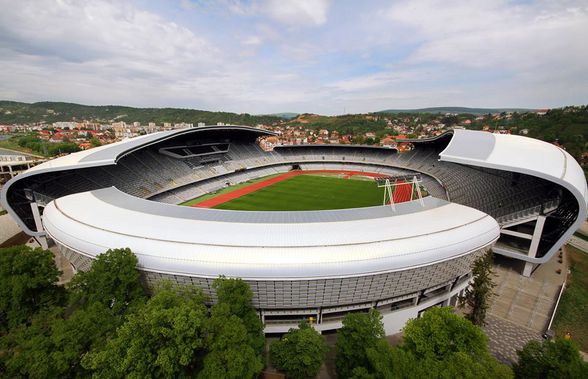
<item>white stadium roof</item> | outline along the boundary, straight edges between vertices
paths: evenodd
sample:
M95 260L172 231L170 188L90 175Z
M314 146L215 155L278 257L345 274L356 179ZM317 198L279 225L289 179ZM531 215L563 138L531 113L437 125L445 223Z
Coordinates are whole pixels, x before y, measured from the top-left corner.
M493 243L499 236L499 226L493 218L478 210L428 197L423 208L416 202L398 204L396 213L385 207L309 212L245 212L190 208L160 203L133 197L112 187L58 198L47 205L43 213L43 220L47 232L61 243L83 255L95 256L109 248L130 247L138 255L141 266L146 270L214 277L221 273L251 279L334 277L399 270L454 258ZM525 137L492 134L478 131L455 130L448 145L440 155L439 160L522 173L548 180L569 190L578 201L578 217L551 250L541 258L528 258L532 263L545 263L586 218L588 191L582 168L567 152L551 144ZM42 173L116 164L119 158L135 150L184 134L217 129L219 127L201 127L151 134L55 159L37 166L9 181L2 190L2 204L29 235L40 235L27 228L7 201L7 193L11 185L22 179ZM238 126L221 127L259 134L272 134L264 130Z
M130 247L137 255L142 269L168 273L215 277L221 274L249 279L320 278L353 276L401 270L451 259L492 244L499 236L498 224L493 218L477 210L430 197L426 198L424 209L418 201L398 204L396 213L387 206L329 211L285 212L241 212L181 207L136 198L112 188L71 195L52 201L44 210L44 221L47 232L66 246L85 255L97 255L109 248Z
M556 244L541 258L528 258L528 261L535 263L544 263L550 259L559 247L565 243L584 222L587 216L588 196L588 189L584 172L576 160L562 148L546 142L522 136L495 134L477 131L459 130L453 130L454 134L449 144L444 151L440 153L440 160L474 166L497 169L521 173L545 179L562 186L571 192L578 202L578 215L576 221L562 236Z

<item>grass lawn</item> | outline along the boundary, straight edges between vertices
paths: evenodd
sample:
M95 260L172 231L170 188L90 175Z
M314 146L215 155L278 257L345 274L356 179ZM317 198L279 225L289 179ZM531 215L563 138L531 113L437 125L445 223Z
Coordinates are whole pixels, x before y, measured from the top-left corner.
M565 290L561 299L554 322L553 328L558 336L564 336L566 332L570 332L573 338L579 345L581 351L588 351L588 254L581 251L567 244L566 248L570 262L571 268L571 274L568 278Z
M378 188L373 180L368 181L349 179L343 179L331 176L305 175L298 175L259 190L219 205L213 208L219 209L236 210L282 211L322 210L351 208L381 205L383 198L383 188Z
M257 182L263 181L282 174L274 174L262 177L244 182L221 189L217 191L211 192L204 195L180 204L180 205L189 206L193 204L199 203L222 194L229 193L233 191Z

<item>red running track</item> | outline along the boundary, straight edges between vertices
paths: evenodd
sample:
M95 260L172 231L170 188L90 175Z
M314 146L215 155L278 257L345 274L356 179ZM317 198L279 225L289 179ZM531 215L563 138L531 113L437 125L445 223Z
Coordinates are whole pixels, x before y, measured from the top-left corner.
M401 202L411 201L412 185L411 183L400 182L400 181L396 183L405 183L403 184L397 184L395 188L395 190L393 194L394 203L403 203Z
M349 178L353 176L378 177L386 177L387 175L375 173L345 170L297 170L285 173L266 180L255 183L215 197L192 205L194 207L207 208L211 208L229 201L243 196L295 176L307 174L321 174L325 173L336 174L342 174ZM405 202L410 200L412 188L411 184L407 183L397 186L393 196L395 203Z

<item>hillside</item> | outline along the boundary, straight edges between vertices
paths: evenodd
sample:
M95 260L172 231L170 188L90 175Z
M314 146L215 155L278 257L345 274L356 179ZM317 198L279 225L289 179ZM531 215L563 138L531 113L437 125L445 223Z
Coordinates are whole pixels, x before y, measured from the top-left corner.
M109 123L114 121L137 122L144 124L151 122L159 124L166 122L177 123L181 122L194 123L203 122L207 124L214 124L218 122L245 125L269 124L280 121L281 117L266 115L237 114L226 112L212 112L199 110L179 108L137 108L111 105L103 106L90 106L71 103L55 102L48 102L26 103L7 101L0 101L0 124L12 124L44 122L50 123L60 121L80 121L85 120Z
M287 112L283 112L281 113L275 113L263 115L259 115L262 116L272 116L281 118L286 119L291 119L296 118L299 114L300 113Z
M537 111L533 109L517 108L479 108L457 107L429 107L431 108L409 109L390 109L377 112L376 113L394 114L407 113L427 113L438 114L436 113L444 114L448 113L480 115L487 114L492 114L506 112L518 112L520 113Z
M348 134L361 134L370 131L383 131L386 126L386 122L380 117L362 114L358 114L335 116L327 116L312 114L302 114L294 119L288 121L288 125L297 126L302 126L306 128L315 130L324 129L331 131L335 130L341 133Z

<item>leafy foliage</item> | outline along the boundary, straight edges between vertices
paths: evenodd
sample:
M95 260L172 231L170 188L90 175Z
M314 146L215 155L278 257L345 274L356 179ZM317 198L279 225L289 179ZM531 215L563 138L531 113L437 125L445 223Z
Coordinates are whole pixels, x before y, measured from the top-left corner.
M253 295L249 286L242 279L229 279L222 277L215 279L213 284L217 297L217 303L212 307L210 320L207 328L208 332L207 343L209 351L204 360L204 365L199 377L206 378L251 378L256 376L263 368L262 354L265 342L263 331L263 326L251 302Z
M140 274L136 268L138 260L129 248L109 250L98 256L93 262L90 271L77 273L69 284L72 304L79 305L99 303L112 309L115 314L122 314L127 308L142 303L145 299L145 293L140 281Z
M87 354L82 361L83 367L92 370L100 377L117 377L146 378L166 377L170 378L183 377L200 364L200 360L205 348L205 327L207 316L207 311L200 291L181 290L166 284L158 289L153 297L137 312L130 315L125 323L119 328L115 337L111 339L103 350Z
M253 294L248 284L241 279L228 279L221 276L213 281L213 288L215 289L217 297L217 303L213 308L213 315L228 317L234 315L242 320L250 339L250 343L253 348L258 354L262 354L265 344L265 338L263 332L263 324L259 318L255 309L252 304Z
M63 295L63 287L57 287L46 294L46 305L40 308L39 313L33 316L30 323L23 323L13 329L0 340L1 350L0 359L2 370L8 377L69 377L84 376L90 374L80 365L81 357L92 350L101 349L111 335L115 334L117 327L121 325L128 307L114 306L119 298L122 303L142 302L144 295L140 286L138 275L132 275L135 271L136 259L129 249L110 251L94 262L89 271L76 274L73 281L73 306L65 309L58 306ZM25 247L17 247L15 251L21 263L26 260L27 264L22 266L29 274L36 274L42 268L45 277L44 283L55 283L58 272L54 265L53 256L50 252L34 251ZM39 282L39 277L31 279L21 275L21 279L33 284ZM127 291L127 296L121 296L117 290ZM0 254L5 259L11 254ZM13 260L14 267L20 266Z
M488 338L480 328L460 316L454 314L451 307L434 307L425 312L421 318L410 320L404 328L403 344L401 348L414 356L422 367L426 367L428 372L438 373L436 377L448 378L457 377L477 378L482 377L505 378L512 377L512 372L507 366L500 364L490 355L488 347Z
M110 309L98 303L94 303L85 309L76 311L67 319L63 319L63 310L59 308L54 308L49 312L43 312L36 317L30 326L22 325L14 330L2 340L2 346L5 353L2 357L7 376L12 377L24 376L40 378L55 377L71 377L89 374L80 365L80 358L90 350L102 347L110 335L114 334L119 322Z
M0 249L0 332L6 332L8 329L27 321L38 311L62 303L63 293L62 289L56 285L60 271L55 267L53 255L50 251L39 249L33 249L24 245Z
M409 320L404 329L403 348L412 353L418 358L433 358L437 360L447 359L452 353L464 352L474 356L479 356L488 352L488 338L481 329L465 319L453 313L452 307L434 307L425 312L420 318Z
M219 307L215 305L208 327L209 341L208 339L209 351L204 360L203 368L198 377L204 379L212 378L227 379L254 378L260 373L263 367L262 357L252 344L252 339L248 331L244 321L235 315L230 315L227 311L227 305L222 303Z
M51 156L55 156L61 154L66 154L76 152L80 150L77 144L66 141L54 143L39 139L35 134L32 134L20 137L16 137L17 144L21 147L29 149L35 153L50 157Z
M274 366L285 373L289 378L302 379L316 376L325 359L328 349L324 337L313 328L305 321L299 324L299 329L292 329L279 340L271 344L270 351L271 362Z
M523 349L517 352L519 357L519 362L514 367L515 377L523 379L542 379L569 378L571 379L588 377L588 363L584 362L578 351L578 349L574 342L560 338L552 341L546 340L541 342L535 341L531 341L525 345Z
M410 320L405 329L404 340L403 344L398 347L391 347L385 339L381 338L371 345L365 347L367 360L360 366L354 366L351 377L355 379L398 378L512 378L512 372L509 367L498 363L489 353L487 343L487 338L480 329L467 320L452 313L450 308L431 308L419 319Z
M366 349L375 345L377 341L385 336L381 314L372 308L368 313L348 313L343 320L343 326L338 332L336 346L337 351L336 360L336 368L338 376L342 378L347 378L351 376L354 368L358 367L367 366L368 360Z
M492 290L495 286L493 279L494 274L492 269L493 267L493 252L490 250L482 256L475 260L472 268L473 278L473 282L466 290L464 295L460 300L461 305L466 304L469 308L469 312L466 317L469 320L474 324L480 326L484 325L486 313L490 305L489 302L494 294Z

